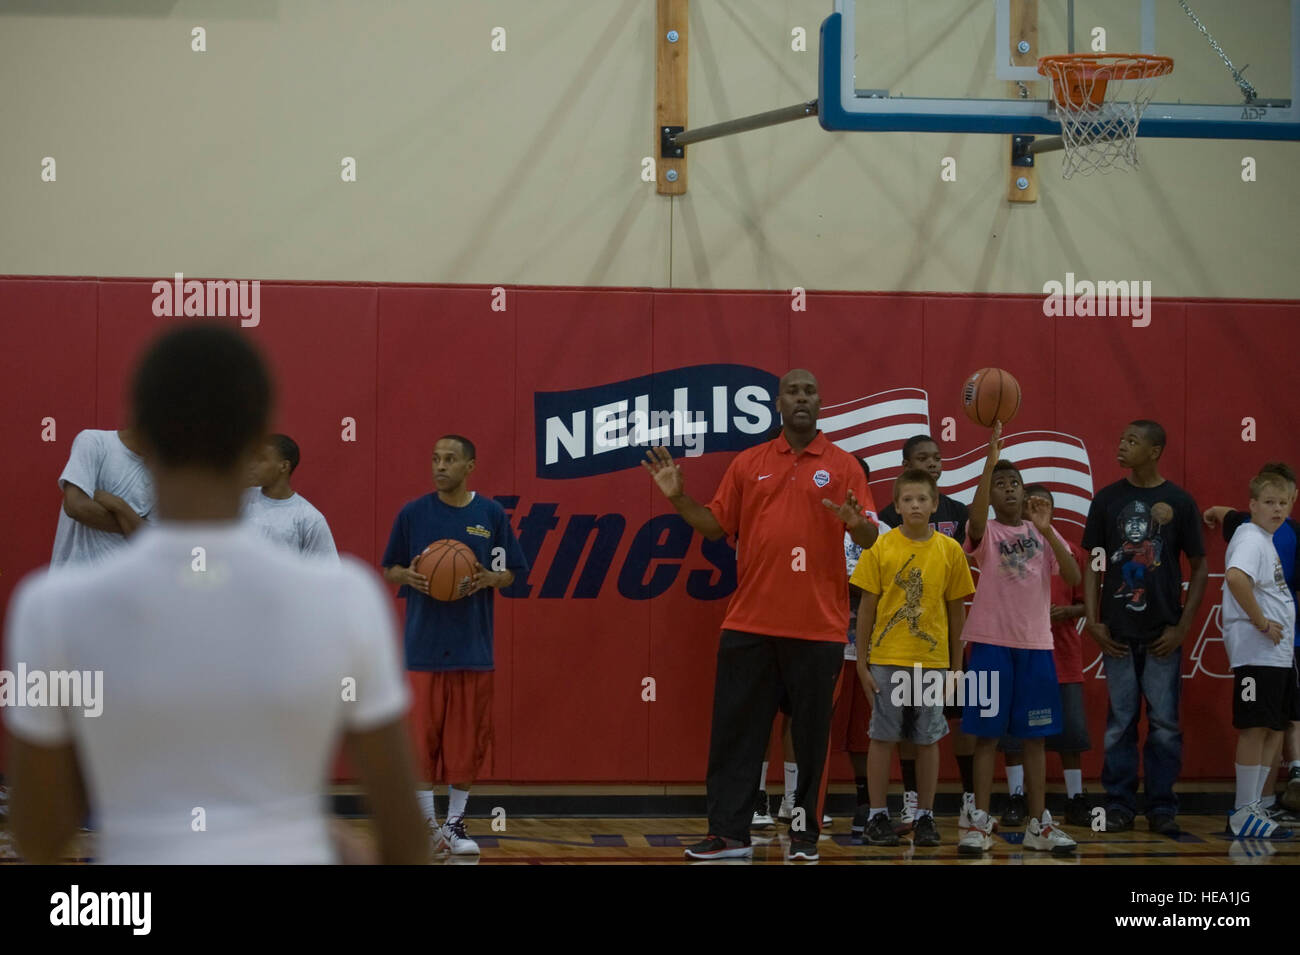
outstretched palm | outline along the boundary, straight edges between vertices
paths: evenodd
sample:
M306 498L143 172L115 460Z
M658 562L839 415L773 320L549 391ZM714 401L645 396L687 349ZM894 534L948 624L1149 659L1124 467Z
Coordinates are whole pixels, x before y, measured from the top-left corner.
M647 449L646 460L641 463L651 475L662 493L670 499L682 495L684 490L684 479L680 469L666 448L658 446Z

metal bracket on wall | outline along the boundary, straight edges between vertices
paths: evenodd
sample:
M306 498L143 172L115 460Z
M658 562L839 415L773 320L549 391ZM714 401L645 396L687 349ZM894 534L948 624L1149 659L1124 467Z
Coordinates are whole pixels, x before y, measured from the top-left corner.
M685 127L681 126L661 126L660 131L660 158L683 158L685 147L673 143L673 136L683 132Z
M1012 157L1011 162L1013 166L1031 167L1035 165L1033 153L1031 147L1035 140L1035 136L1019 135L1012 135Z

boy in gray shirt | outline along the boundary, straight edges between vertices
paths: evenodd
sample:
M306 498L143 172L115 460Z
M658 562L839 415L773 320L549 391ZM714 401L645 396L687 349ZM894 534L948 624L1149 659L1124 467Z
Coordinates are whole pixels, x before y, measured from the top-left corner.
M139 440L131 427L117 431L88 429L81 431L74 439L67 463L58 480L63 496L63 506L59 515L50 566L99 563L123 547L127 538L149 517L155 507L155 494L152 480L141 456Z
M264 536L305 555L337 558L337 551L327 522L321 512L293 490L289 480L300 461L299 446L284 434L272 434L253 470L252 479L255 485L245 492L243 503L243 517L258 527Z

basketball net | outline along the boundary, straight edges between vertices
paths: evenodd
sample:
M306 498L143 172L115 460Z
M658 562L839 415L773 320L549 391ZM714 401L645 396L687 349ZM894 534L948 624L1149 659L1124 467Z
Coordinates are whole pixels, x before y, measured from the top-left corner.
M1038 61L1038 72L1051 80L1055 118L1061 123L1065 157L1062 177L1068 179L1076 173L1087 175L1117 167L1136 168L1140 165L1136 142L1137 128L1161 78L1173 70L1172 58L1139 54L1070 54L1044 57Z

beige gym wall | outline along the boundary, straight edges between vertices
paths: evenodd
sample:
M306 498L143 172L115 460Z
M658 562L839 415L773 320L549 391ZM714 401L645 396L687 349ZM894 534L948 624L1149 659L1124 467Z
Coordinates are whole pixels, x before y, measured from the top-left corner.
M1300 299L1295 254L1300 202L1300 143L1142 140L1143 170L1064 182L1057 155L1041 159L1039 203L1013 206L1004 199L1006 137L938 134L828 134L810 120L690 147L689 193L672 201L641 180L641 159L653 153L655 0L119 0L0 0L0 274L246 277L268 279L772 289L782 288L1033 293L1051 278L1149 279L1154 295ZM816 98L818 28L832 0L692 0L689 41L692 126ZM953 27L935 41L953 49L952 82L961 85L992 56L993 32L970 9L992 0L909 0L928 12L950 7ZM1230 20L1232 37L1286 28L1285 0L1194 0L1206 22ZM1231 78L1191 28L1160 51ZM939 182L942 157L957 159L958 181ZM1256 158L1258 182L1241 182L1241 159ZM357 183L339 179L344 156L357 160ZM207 53L189 49L194 26L206 28ZM791 51L791 29L807 30L808 52ZM40 181L45 156L57 161L57 183ZM491 30L506 29L506 52L491 52ZM935 49L912 31L899 43Z

